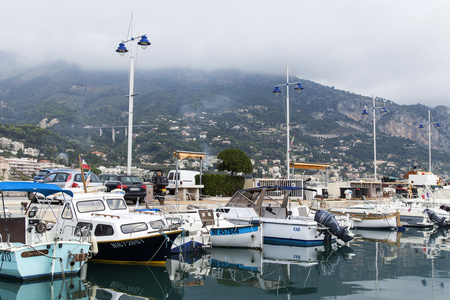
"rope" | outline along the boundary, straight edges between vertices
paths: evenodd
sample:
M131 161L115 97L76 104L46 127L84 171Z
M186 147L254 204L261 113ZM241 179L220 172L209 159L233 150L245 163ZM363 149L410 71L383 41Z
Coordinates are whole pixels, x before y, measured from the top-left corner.
M161 235L165 237L164 241L161 244L158 249L149 260L147 263L148 263L153 260L153 259L158 252L159 252L161 248L164 244L165 242L167 247L167 242L170 241L169 237L165 234L163 233L165 232L159 232Z

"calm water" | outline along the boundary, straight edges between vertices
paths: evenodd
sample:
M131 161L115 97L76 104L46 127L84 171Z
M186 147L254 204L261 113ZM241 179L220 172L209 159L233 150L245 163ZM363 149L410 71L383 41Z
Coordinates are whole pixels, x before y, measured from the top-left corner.
M52 286L49 282L22 284L7 282L0 282L0 299L174 299L359 299L450 299L450 293L450 234L446 230L424 231L410 229L404 233L381 231L357 231L357 237L349 246L328 248L322 247L290 247L265 245L264 251L225 249L213 249L208 253L194 257L175 257L167 261L166 267L158 267L88 264L86 279L82 280L78 277L55 281Z

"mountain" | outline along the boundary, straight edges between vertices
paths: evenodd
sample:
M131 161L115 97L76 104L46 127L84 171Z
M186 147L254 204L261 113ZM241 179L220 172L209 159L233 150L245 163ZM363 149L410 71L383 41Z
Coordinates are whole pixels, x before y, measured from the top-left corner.
M172 160L172 150L202 151L214 155L224 149L232 147L241 149L259 165L263 159L280 160L283 168L286 148L285 115L285 97L276 97L272 92L274 86L283 82L283 76L245 73L237 70L204 71L188 69L163 69L148 71L139 70L135 77L135 91L140 94L134 98L134 124L140 126L132 130L135 135L133 148L136 153L133 161L137 163L161 163ZM128 83L127 73L86 71L61 62L50 65L43 65L4 79L0 81L0 123L22 125L29 124L40 125L80 145L86 151L96 150L107 154L106 164L116 164L126 158L127 144L124 131L128 123ZM295 135L291 156L298 161L333 163L346 166L348 172L351 164L354 173L370 173L373 167L373 143L372 98L325 86L307 80L294 78L293 81L301 81L304 88L300 93L290 93L290 106L291 136ZM433 169L442 173L449 171L450 133L450 109L446 106L431 108L421 105L399 105L388 99L377 99L377 106L385 102L388 113L376 115L377 146L377 158L380 162L379 174L396 175L415 164L428 167L428 110L443 126L437 130L433 125L431 135ZM364 117L360 114L366 105L370 114ZM346 176L342 168L336 168L336 172ZM424 124L425 130L418 130L419 124ZM115 133L113 142L112 126Z

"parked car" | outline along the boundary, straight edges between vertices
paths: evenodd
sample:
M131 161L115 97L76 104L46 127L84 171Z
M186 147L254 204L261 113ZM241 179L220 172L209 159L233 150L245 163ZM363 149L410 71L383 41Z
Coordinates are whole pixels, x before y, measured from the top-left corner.
M48 174L56 170L54 169L42 169L38 171L37 175L33 177L33 182L37 183L38 181Z
M63 188L83 188L83 183L81 174L81 170L65 169L57 169L49 173L37 181L41 183L49 183L57 185ZM104 186L102 183L96 175L92 173L88 187ZM28 199L35 201L42 199L33 193L28 193ZM67 186L68 182L73 178L73 182L72 182L71 186ZM85 176L87 175L85 172Z
M46 183L51 183L59 186L62 188L83 188L83 182L80 170L66 169L60 169L52 172L43 177L39 182ZM97 175L91 173L90 182L88 183L88 187L102 186L104 184L100 180ZM66 186L67 184L73 177L73 184L69 187ZM87 174L85 171L85 177Z
M172 195L175 194L175 191L177 184L176 180L178 180L178 188L183 187L190 186L194 186L195 184L195 177L196 175L200 175L200 172L191 170L178 170L178 176L175 176L176 170L171 170L168 175L168 183L169 183L166 188Z
M124 196L125 200L131 200L135 205L138 201L141 203L147 195L146 186L138 177L133 175L119 174L103 174L99 175L100 181L105 185L107 192L115 189L121 189L125 191L125 195Z

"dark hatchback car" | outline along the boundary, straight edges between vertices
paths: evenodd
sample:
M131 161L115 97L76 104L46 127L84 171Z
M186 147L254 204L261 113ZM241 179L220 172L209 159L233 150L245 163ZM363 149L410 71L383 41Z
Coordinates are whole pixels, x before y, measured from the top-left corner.
M125 200L131 200L135 205L138 200L140 202L144 202L144 198L147 196L146 186L137 176L122 174L102 174L98 177L106 187L108 192L115 189L121 189L125 191L125 195L124 196Z

